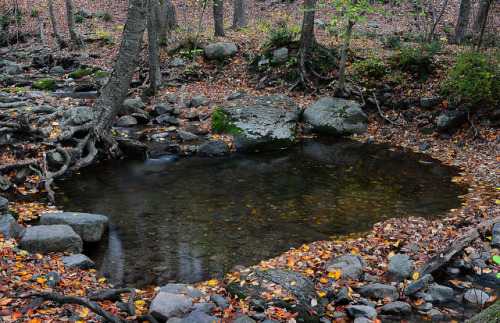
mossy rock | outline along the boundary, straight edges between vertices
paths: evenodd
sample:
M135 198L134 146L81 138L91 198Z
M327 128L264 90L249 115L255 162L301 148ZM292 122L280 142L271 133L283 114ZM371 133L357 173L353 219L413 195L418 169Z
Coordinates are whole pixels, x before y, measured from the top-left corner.
M85 76L90 75L92 74L92 70L86 69L81 69L74 71L69 74L68 76L71 78L75 79L79 79Z
M56 88L55 81L54 79L50 78L45 78L33 83L32 86L33 88L41 90L53 90Z
M500 321L500 301L497 301L491 305L487 308L483 310L479 313L475 315L469 320L466 322L483 323L495 323Z
M99 71L95 72L92 76L92 77L97 78L104 78L109 76L111 74L108 72L102 71Z
M212 130L218 133L238 135L242 134L242 130L236 126L234 124L235 119L231 117L225 109L221 107L217 107L213 110L212 117Z

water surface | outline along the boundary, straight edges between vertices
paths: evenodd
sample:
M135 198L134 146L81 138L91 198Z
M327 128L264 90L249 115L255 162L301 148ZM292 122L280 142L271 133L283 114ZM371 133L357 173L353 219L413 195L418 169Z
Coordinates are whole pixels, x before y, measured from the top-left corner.
M323 139L303 142L292 149L276 152L234 156L225 158L175 158L171 156L161 156L145 161L117 161L91 167L72 179L61 182L58 200L64 210L104 214L111 218L110 234L99 244L85 247L84 252L96 261L100 274L116 285L159 285L169 282L196 282L223 275L237 265L249 266L282 253L293 247L338 235L369 231L374 223L393 217L418 216L429 218L446 214L448 210L460 206L459 195L465 192L449 180L457 171L433 161L425 156L408 151L344 140Z

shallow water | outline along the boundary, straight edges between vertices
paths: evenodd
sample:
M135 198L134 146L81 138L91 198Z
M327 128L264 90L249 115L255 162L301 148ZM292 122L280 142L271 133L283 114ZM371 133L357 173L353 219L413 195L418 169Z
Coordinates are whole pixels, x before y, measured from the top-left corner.
M134 286L159 285L169 282L196 282L223 275L237 265L249 266L282 253L293 247L338 235L369 231L374 223L393 217L418 216L430 218L446 214L449 209L458 207L461 202L458 196L466 191L449 181L457 170L438 163L422 155L399 149L344 140L323 139L303 142L292 149L276 152L241 155L225 158L175 158L171 156L159 156L146 161L120 161L97 165L68 180L61 182L58 200L64 210L104 214L110 217L111 225L108 236L99 244L85 247L84 252L96 261L98 272L113 284Z

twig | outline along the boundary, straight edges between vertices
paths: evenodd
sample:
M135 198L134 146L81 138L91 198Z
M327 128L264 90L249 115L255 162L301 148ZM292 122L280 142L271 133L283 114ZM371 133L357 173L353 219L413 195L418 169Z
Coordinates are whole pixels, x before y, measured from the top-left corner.
M468 109L463 105L461 105L461 108L465 110L467 114L467 118L469 122L472 126L474 130L474 134L473 138L477 138L479 133L477 128L472 121L470 117L470 113L469 109Z
M378 109L378 111L380 115L383 119L387 121L391 124L396 127L400 127L401 126L383 115L382 111L380 107L377 99L375 95L375 93L372 93L375 100L376 105Z

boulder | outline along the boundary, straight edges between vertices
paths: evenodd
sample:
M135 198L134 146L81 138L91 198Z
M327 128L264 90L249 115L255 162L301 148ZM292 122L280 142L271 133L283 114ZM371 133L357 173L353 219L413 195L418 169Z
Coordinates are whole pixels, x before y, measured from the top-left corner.
M217 306L213 303L209 303L208 302L204 303L195 303L193 306L193 311L200 312L202 312L208 315L212 314L216 307Z
M2 216L0 212L0 234L4 236L2 237L6 240L13 238L13 239L17 239L19 236L22 228L19 224L17 220L10 214L5 214L3 215Z
M180 283L170 283L160 288L159 292L169 293L172 294L181 294L183 293L188 296L197 298L204 297L205 295L202 291L192 286Z
M240 281L249 281L243 285L239 282L231 283L225 288L233 295L237 295L241 300L250 297L253 301L254 305L262 310L262 311L270 306L275 306L285 308L292 313L299 313L296 318L297 322L317 322L325 313L323 302L316 292L314 282L308 277L297 272L273 269L241 276ZM275 288L275 284L282 285L284 293L289 292L293 297L293 301L287 301L278 297L273 299L262 297L262 293L268 293L272 294ZM311 311L315 311L317 315L311 316Z
M53 66L55 67L51 68L49 72L51 75L56 74L65 74L67 71L61 66Z
M233 143L233 147L238 150L244 150L248 151L259 150L273 150L291 146L295 141L298 125L298 121L301 111L299 107L293 100L282 95L277 96L267 96L246 98L243 100L232 101L221 108L215 109L212 118L212 129L217 132L222 133L232 134L234 138Z
M92 12L87 9L83 8L81 8L78 13L84 18L87 19L94 17L93 16Z
M421 98L420 99L420 104L423 109L427 109L428 110L432 109L436 107L444 101L444 98L442 97L423 97Z
M172 317L182 316L190 312L192 307L192 301L186 296L175 294L160 292L156 296L151 303L150 307L149 312L153 317L159 320L165 321Z
M256 321L248 316L246 315L241 315L235 318L234 323L256 323Z
M220 322L220 318L214 317L215 316L210 316L205 313L197 311L190 313L188 316L181 318L174 317L169 319L166 323L209 323Z
M480 290L471 288L473 289L470 289L464 293L464 299L468 302L473 304L477 304L482 306L488 301L490 296L486 293Z
M43 213L40 219L40 224L44 225L63 224L71 226L75 232L79 235L84 242L89 242L91 243L100 241L108 225L109 220L106 216L97 214L66 212L60 213Z
M319 133L332 136L340 136L356 134L361 134L367 131L368 123L368 118L361 109L359 104L351 102L341 98L336 98L326 97L319 100L306 108L303 115L303 121L312 125L314 130Z
M199 137L198 136L190 132L185 131L177 130L178 137L182 140L185 141L190 141L195 140Z
M0 175L0 190L4 190L4 191L10 188L12 185L11 181L6 177L4 177Z
M92 268L96 265L95 264L90 258L83 254L74 254L76 255L64 256L63 256L61 260L63 264L72 269L80 269L84 270Z
M94 113L90 107L82 106L77 106L65 111L62 115L62 119L61 124L64 126L75 126L87 123L87 122L92 121L94 117Z
M433 281L433 277L429 274L426 274L420 278L411 282L408 286L406 286L403 292L405 295L409 296L413 295L418 292L426 289L429 283Z
M500 223L496 223L493 227L492 232L492 238L490 246L494 248L500 248Z
M289 50L285 47L277 49L276 49L273 54L273 59L275 63L283 63L288 61Z
M436 125L437 129L441 131L444 131L453 129L458 128L467 121L467 113L463 111L457 110L452 110L438 117Z
M192 98L191 98L189 102L189 106L195 108L201 106L203 104L204 100L202 96L196 96Z
M205 143L204 143L197 148L197 154L200 156L225 156L230 154L230 148L228 144L224 141L220 140L216 140L214 141L209 141Z
M348 315L355 318L358 317L364 317L370 320L376 319L377 315L377 311L373 308L368 306L358 305L352 305L354 306L349 306L346 308Z
M225 309L229 308L229 304L226 299L222 296L218 294L216 294L212 296L211 295L210 300L216 303L219 308L221 308L221 310L225 310Z
M388 303L380 308L380 312L383 314L387 314L398 315L405 314L411 312L411 305L405 302L398 301L396 302Z
M9 201L3 197L1 195L0 197L0 215L4 214L8 209L8 205Z
M164 103L154 106L152 110L155 116L157 116L171 113L175 108L171 105L167 103Z
M19 242L19 247L30 252L35 253L64 252L79 254L82 250L82 240L78 234L68 225L42 225L34 227L29 227L25 230L21 239Z
M359 294L366 298L375 299L379 300L388 297L395 301L399 299L399 293L396 287L388 285L377 283L373 284L364 286L359 289Z
M434 302L445 302L451 300L453 297L453 289L449 287L438 285L433 285L428 288L428 292L432 297Z
M119 115L121 116L126 115L130 115L138 110L142 110L145 106L141 99L139 98L130 98L132 99L128 99L124 100L122 107L120 110Z
M235 44L224 42L219 42L217 43L211 44L206 46L204 52L205 50L205 55L211 60L222 60L228 57L234 56L235 55L237 51L237 47Z
M169 67L174 67L172 68L180 67L184 66L185 63L183 59L179 58L176 58L170 62Z
M135 125L137 125L137 119L131 116L124 116L122 117L121 117L117 120L114 122L114 126L117 127L127 127Z
M331 259L326 262L325 266L329 271L341 269L341 277L344 279L354 279L359 280L363 275L363 267L367 266L366 260L362 256L354 254L346 254Z
M401 254L396 254L391 258L384 276L387 277L389 281L400 282L409 277L414 268L409 256Z
M179 95L176 93L168 93L167 96L167 102L172 104L176 103L179 99Z

